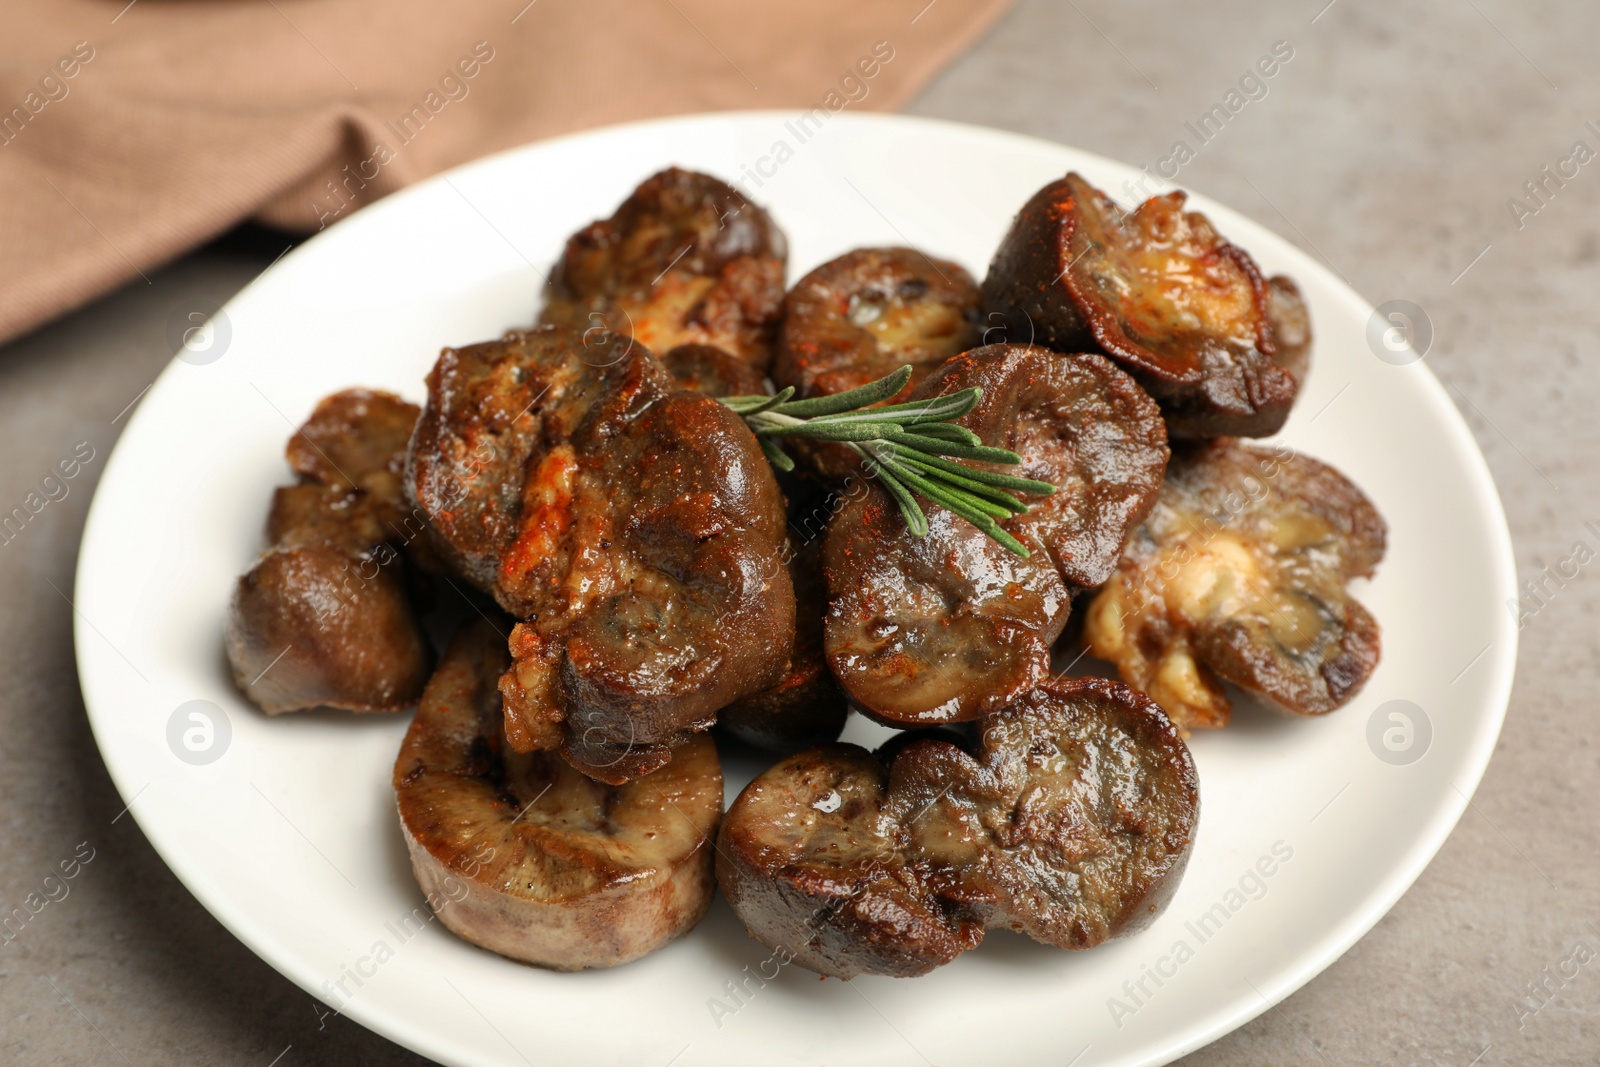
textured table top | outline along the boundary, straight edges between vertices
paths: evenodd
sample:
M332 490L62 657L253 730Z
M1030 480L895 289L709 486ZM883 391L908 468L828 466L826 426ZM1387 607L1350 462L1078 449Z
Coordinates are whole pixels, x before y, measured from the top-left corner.
M1293 56L1182 169L1178 181L1249 213L1327 263L1373 303L1404 298L1425 309L1435 336L1426 358L1472 427L1499 485L1515 540L1520 578L1542 584L1541 606L1525 621L1513 703L1494 759L1461 823L1410 893L1349 953L1280 1006L1182 1062L1195 1065L1372 1064L1600 1064L1600 781L1591 700L1600 656L1600 587L1587 560L1600 551L1599 362L1583 356L1600 338L1600 166L1584 162L1600 151L1600 8L1574 0L1550 4L1231 0L1203 5L1027 0L915 102L910 111L1030 133L1154 168L1172 156L1173 143L1281 40ZM167 316L194 297L225 300L283 250L266 237L214 245L0 352L0 502L18 502L83 441L94 456L0 557L0 912L20 905L62 861L81 863L65 897L51 902L0 950L0 1062L11 1064L397 1064L426 1062L341 1018L320 1023L312 1001L232 938L169 873L124 810L97 754L77 691L68 600L85 508L128 405L168 360Z

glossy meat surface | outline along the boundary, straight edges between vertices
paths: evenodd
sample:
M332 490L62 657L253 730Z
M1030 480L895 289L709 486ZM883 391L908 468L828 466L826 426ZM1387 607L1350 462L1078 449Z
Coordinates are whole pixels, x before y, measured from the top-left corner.
M1071 679L1042 685L978 725L969 746L918 738L898 747L889 763L853 745L828 745L793 756L755 779L729 809L719 838L717 880L751 935L818 973L844 978L864 973L906 977L923 974L980 943L986 929L1007 928L1066 950L1086 948L1143 928L1171 897L1188 859L1198 813L1198 786L1189 752L1159 707L1125 686L1096 679Z
M875 486L849 502L829 525L823 557L832 602L824 638L832 670L859 709L888 724L921 725L970 720L1002 706L1046 676L1051 645L1065 625L1073 591L1103 582L1115 566L1127 534L1142 520L1156 498L1168 452L1160 411L1129 377L1099 355L1066 355L1027 345L994 345L951 358L919 386L912 398L932 397L979 385L984 391L980 404L960 420L988 445L1009 449L1024 457L1021 466L996 469L1056 485L1054 496L1028 498L1030 511L1001 524L1032 551L1028 559L1019 558L942 507L928 505L929 534L912 536L889 494Z
M836 739L846 723L848 704L827 664L822 645L823 618L827 605L826 587L821 573L820 524L813 529L807 521L827 505L815 486L797 475L779 476L791 524L783 555L795 595L796 611L794 637L786 670L774 685L733 702L718 712L719 731L766 751L787 753ZM717 350L704 346L680 346L662 359L680 386L711 396L755 395L765 391L759 373Z
M977 320L980 295L976 283L962 266L907 248L866 248L849 252L816 268L799 281L787 295L772 376L779 388L794 385L800 398L844 392L876 380L909 363L914 369L911 388L943 361L974 346L978 340Z
M351 389L325 398L288 444L287 456L301 483L276 490L267 524L272 546L237 583L230 605L225 641L236 684L268 714L325 706L364 712L397 711L415 704L427 675L428 650L408 596L402 549L411 536L400 488L406 444L420 410L390 394Z
M420 411L416 406L385 392L351 388L321 400L311 417L290 440L285 452L291 468L305 481L332 487L365 489L374 500L397 506L402 498L400 478L407 444Z
M1346 703L1359 691L1378 663L1380 645L1377 621L1346 590L1350 579L1371 576L1384 553L1387 529L1376 509L1358 488L1336 470L1284 447L1250 447L1226 440L1182 448L1174 456L1156 508L1130 542L1115 576L1097 595L1086 615L1084 639L1094 654L1115 664L1124 680L1148 692L1183 729L1226 726L1232 706L1220 683L1230 682L1296 715L1322 715Z
M718 348L709 345L687 344L670 349L660 358L680 388L714 397L761 395L766 392L763 375L759 370Z
M792 535L786 554L796 602L795 634L786 671L775 685L729 704L718 715L719 727L730 735L764 750L787 753L836 739L845 726L849 704L827 664L823 646L824 617L827 609L826 587L822 573L820 541L797 544Z
M498 679L509 663L504 637L481 619L459 633L431 680L396 760L393 779L400 819L417 879L443 924L468 941L515 959L561 970L614 966L648 954L696 925L713 898L712 842L722 811L722 776L714 745L704 736L686 741L666 766L624 786L604 785L576 771L552 751L520 755L505 745Z
M794 593L781 557L784 522L782 501L770 468L742 420L706 396L678 389L658 359L627 337L595 345L596 336L547 327L443 354L429 377L429 401L413 441L406 483L454 562L520 620L509 638L515 662L503 680L509 743L520 752L560 747L575 767L612 784L641 776L664 762L691 733L709 728L722 706L774 683L784 671L793 637Z
M893 498L877 486L848 504L830 524L824 548L825 569L832 597L825 626L825 650L835 675L858 710L887 725L926 725L968 720L994 711L1046 676L1050 647L1065 625L1072 595L1045 554L1038 551L1023 560L943 507L928 506L929 531L921 538L911 535Z
M1005 321L1010 339L1027 339L1068 352L1093 343L1129 370L1162 406L1174 438L1271 435L1283 425L1299 389L1297 377L1279 358L1269 318L1270 289L1248 253L1224 240L1202 213L1184 211L1185 194L1178 192L1152 198L1126 214L1106 195L1074 173L1039 190L1023 208L997 252L984 283L984 311ZM1305 355L1289 362L1305 367Z
M814 269L787 293L771 375L777 388L795 387L797 399L836 394L876 381L906 364L914 369L905 393L884 403L901 401L939 363L978 344L977 318L980 296L976 283L962 266L907 248L866 248L849 252ZM841 481L856 470L856 453L834 442L792 441L787 446L796 458L831 481Z
M658 354L684 344L710 344L757 368L766 369L784 292L787 249L785 237L770 216L732 187L708 175L673 168L658 173L641 184L610 218L596 221L573 235L549 279L539 323L583 330L598 328L632 336Z

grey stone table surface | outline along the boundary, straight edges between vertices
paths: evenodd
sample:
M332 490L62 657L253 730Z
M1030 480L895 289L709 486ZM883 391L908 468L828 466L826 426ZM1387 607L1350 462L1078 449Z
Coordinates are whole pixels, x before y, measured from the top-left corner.
M1600 530L1600 363L1593 358L1600 327L1600 167L1587 161L1600 147L1600 7L1578 0L1532 4L1510 0L1227 0L1203 5L1026 0L914 102L909 111L1034 134L1156 169L1173 158L1173 144L1232 89L1278 41L1293 55L1270 80L1245 83L1227 126L1183 163L1178 181L1245 211L1327 263L1373 303L1405 298L1424 308L1436 336L1426 358L1475 432L1506 502L1520 576L1543 589L1523 629L1515 693L1498 749L1472 805L1431 866L1386 918L1340 960L1277 1008L1183 1061L1197 1065L1600 1064L1600 782L1593 708L1600 584L1588 562ZM0 351L0 502L21 501L64 456L93 450L78 474L0 554L0 913L20 905L63 862L80 864L66 891L0 947L0 1062L8 1064L396 1064L426 1062L343 1018L319 1022L310 999L230 936L178 883L127 816L95 750L77 688L68 600L86 507L128 407L171 355L166 322L174 307L200 296L223 301L269 263L284 242L260 234L235 235Z

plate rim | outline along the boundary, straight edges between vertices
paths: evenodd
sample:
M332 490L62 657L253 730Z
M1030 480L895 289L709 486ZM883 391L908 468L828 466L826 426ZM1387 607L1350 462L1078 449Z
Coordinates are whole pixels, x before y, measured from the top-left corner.
M1519 633L1505 614L1495 612L1497 632L1485 657L1491 676L1481 686L1494 720L1480 728L1461 761L1462 780L1452 779L1453 795L1443 796L1401 862L1390 867L1357 911L1298 954L1296 961L1259 989L1257 998L1241 994L1131 1062L1158 1067L1221 1038L1282 1002L1337 961L1387 914L1430 865L1470 805L1495 750L1508 711L1514 683ZM137 792L105 738L109 701L93 701L87 663L104 654L94 647L98 634L82 613L74 610L73 642L80 689L96 747L122 801L163 863L208 913L255 955L320 1003L323 999L317 979L269 933L207 883L204 872L179 861L170 824L150 825L135 807ZM758 109L702 112L628 121L571 132L512 146L438 172L345 217L373 220L476 170L492 171L514 156L563 144L653 128L793 119L798 110ZM1516 596L1515 554L1503 502L1486 459L1463 416L1426 360L1418 359L1422 391L1451 434L1451 453L1461 457L1494 564L1503 591ZM849 126L892 125L1054 150L1064 149L1113 168L1134 168L1131 164L1059 141L972 123L895 113L843 112L831 116ZM379 1006L377 1001L355 999L338 1012L387 1039L447 1065L466 1061L436 1032ZM84 601L88 550L105 537L101 488L117 477L127 455L122 447L147 407L142 398L112 448L89 505L74 566L73 604ZM1268 230L1321 275L1341 303L1366 318L1375 312L1373 306L1338 274L1278 230L1187 183L1180 188L1199 194ZM339 227L338 223L311 235L248 282L222 305L225 313L262 277L288 267ZM145 393L156 393L183 362L174 354Z

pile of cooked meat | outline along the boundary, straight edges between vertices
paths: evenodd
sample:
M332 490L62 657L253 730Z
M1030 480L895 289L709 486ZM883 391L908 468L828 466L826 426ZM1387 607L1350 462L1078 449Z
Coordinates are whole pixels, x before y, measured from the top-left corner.
M1075 172L1042 188L1022 207L980 285L959 265L907 248L858 248L814 269L786 291L787 240L769 213L709 175L671 169L647 179L614 213L573 234L549 278L537 321L495 340L445 350L427 377L424 406L357 388L323 399L286 450L298 482L273 494L266 550L234 588L225 644L240 689L267 714L327 706L361 712L417 710L392 772L401 824L417 878L448 929L498 954L561 970L619 965L661 947L699 922L719 886L753 937L820 975L923 975L1005 927L1059 948L1084 949L1146 926L1176 890L1195 838L1200 792L1186 736L1228 723L1235 691L1294 716L1323 715L1351 701L1379 661L1378 624L1347 589L1382 560L1386 526L1371 502L1341 473L1282 444L1246 444L1282 428L1310 364L1311 317L1293 281L1268 277L1175 192L1125 211ZM842 441L792 440L796 470L778 472L727 396L836 396L906 367L913 369L896 405L982 389L958 425L1021 464L967 463L1055 486L1000 523L1022 555L930 499L922 533L860 453ZM719 743L779 758L724 809ZM900 731L875 751L837 741L851 711ZM1084 650L1121 679L1056 674L1051 657ZM463 620L438 655L430 638L449 615Z

